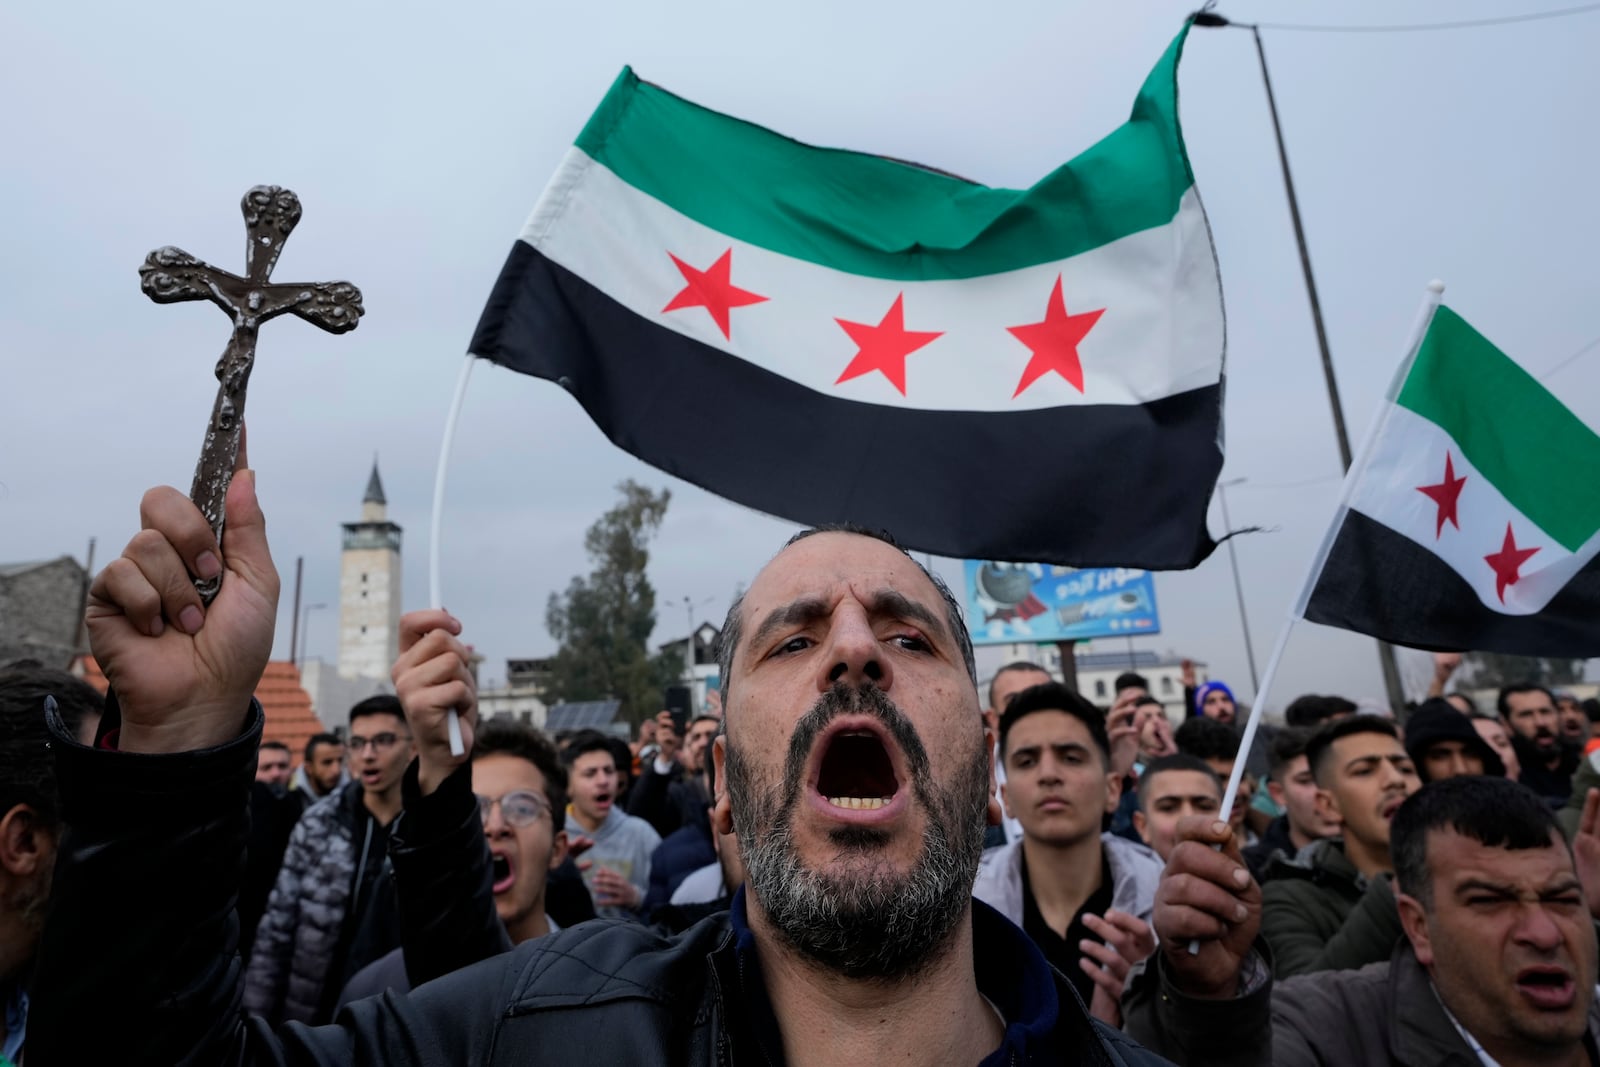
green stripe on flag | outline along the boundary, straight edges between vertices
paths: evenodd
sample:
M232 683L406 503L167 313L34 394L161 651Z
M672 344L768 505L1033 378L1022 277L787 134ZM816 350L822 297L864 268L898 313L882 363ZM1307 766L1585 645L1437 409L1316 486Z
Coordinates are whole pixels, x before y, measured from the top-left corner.
M885 157L805 145L759 126L703 108L623 71L578 138L576 146L627 182L711 229L769 250L850 273L907 281L975 277L1064 259L1140 231L1170 223L1193 180L1178 121L1176 72L1187 30L1187 23L1142 85L1130 121L1026 191L994 189Z
M1442 305L1436 312L1396 402L1441 427L1455 440L1466 456L1515 508L1569 551L1576 551L1600 529L1600 495L1593 491L1594 472L1600 471L1600 437L1539 383L1455 313Z

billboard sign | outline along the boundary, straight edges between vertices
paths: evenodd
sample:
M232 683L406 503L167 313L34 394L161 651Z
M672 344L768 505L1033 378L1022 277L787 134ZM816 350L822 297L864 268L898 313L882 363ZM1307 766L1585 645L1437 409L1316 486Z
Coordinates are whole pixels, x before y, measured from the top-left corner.
M1153 575L1149 571L1125 568L1082 569L1046 565L967 560L965 564L966 612L969 631L975 644L1040 643L1157 634L1160 630Z

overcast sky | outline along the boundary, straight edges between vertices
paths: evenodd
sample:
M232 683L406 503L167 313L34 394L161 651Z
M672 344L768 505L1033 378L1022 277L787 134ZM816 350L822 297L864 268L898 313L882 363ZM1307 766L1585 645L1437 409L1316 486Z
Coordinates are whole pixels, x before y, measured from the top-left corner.
M624 63L679 94L805 140L918 160L994 185L1026 186L1122 122L1138 87L1192 2L912 2L500 4L278 2L268 6L211 5L199 19L180 5L0 5L0 198L9 208L0 289L0 562L82 554L95 536L100 566L136 531L138 497L149 484L188 486L216 384L210 373L229 326L211 305L156 306L140 293L136 271L149 249L172 243L226 269L242 270L241 193L260 182L298 191L306 211L275 273L283 281L349 279L362 287L367 315L355 333L335 338L289 317L265 327L249 396L251 455L285 587L275 655L288 655L294 558L305 557L305 602L337 604L340 522L356 520L373 453L379 453L392 517L405 527L405 607L426 606L430 495L443 422L467 341L508 248L561 155ZM1449 33L1341 34L1264 31L1351 433L1359 440L1385 388L1429 278L1446 280L1446 300L1596 427L1600 423L1600 344L1567 361L1600 336L1594 101L1600 98L1600 14ZM1232 523L1266 528L1236 542L1258 661L1263 661L1332 509L1340 467L1254 49L1246 31L1195 30L1181 72L1184 129L1220 257L1229 328L1226 467ZM543 624L546 597L586 568L580 536L628 477L675 494L651 561L662 640L684 633L688 615L719 621L737 584L748 580L793 528L671 479L615 449L557 386L484 365L467 395L443 522L443 598L487 660L485 680L503 677L503 659L554 650ZM1194 656L1246 697L1251 689L1225 549L1194 571L1157 577L1164 632L1138 647ZM1534 0L1266 2L1223 3L1233 19L1315 23L1415 22L1549 9ZM1372 641L1302 623L1270 704L1305 691L1382 694ZM336 608L310 613L310 653L334 658ZM1597 472L1573 472L1574 492L1596 492ZM1420 686L1427 658L1411 653L1403 665ZM954 584L960 564L937 561Z

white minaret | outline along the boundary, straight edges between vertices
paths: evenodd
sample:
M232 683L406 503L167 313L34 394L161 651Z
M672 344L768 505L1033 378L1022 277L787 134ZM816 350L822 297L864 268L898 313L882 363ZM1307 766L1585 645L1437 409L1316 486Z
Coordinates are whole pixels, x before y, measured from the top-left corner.
M391 667L398 654L398 636L401 611L401 527L386 518L386 501L375 458L362 506L362 521L343 524L343 546L340 588L339 675L389 680Z

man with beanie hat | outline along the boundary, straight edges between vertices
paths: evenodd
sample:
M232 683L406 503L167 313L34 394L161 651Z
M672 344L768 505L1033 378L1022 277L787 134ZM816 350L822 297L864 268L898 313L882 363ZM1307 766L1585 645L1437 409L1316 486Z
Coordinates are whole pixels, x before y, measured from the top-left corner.
M1235 722L1236 702L1230 688L1224 683L1217 681L1210 681L1199 687L1195 694L1193 707L1189 710L1192 717L1202 717L1214 719L1227 724Z
M1444 698L1431 698L1417 707L1406 722L1405 747L1423 783L1468 774L1504 776L1505 768L1501 759L1484 740L1468 719Z

